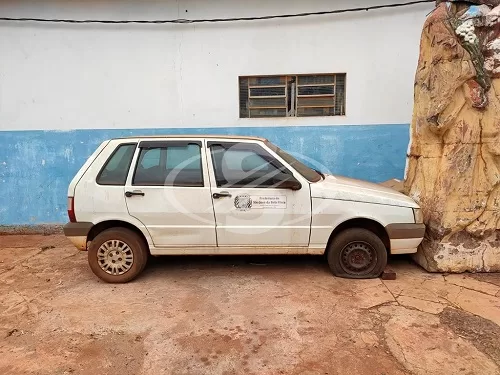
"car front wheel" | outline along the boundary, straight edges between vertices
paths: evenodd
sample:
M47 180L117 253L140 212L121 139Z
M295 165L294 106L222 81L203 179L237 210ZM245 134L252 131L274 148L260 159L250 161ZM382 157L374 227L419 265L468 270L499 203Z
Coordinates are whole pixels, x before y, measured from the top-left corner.
M128 229L124 228L112 228L102 232L95 237L90 246L88 252L88 259L90 267L94 274L104 281L111 283L124 283L130 281L139 275L145 267L148 255L147 246L139 235Z
M327 250L327 258L330 269L335 276L359 279L380 277L387 263L387 251L381 239L375 234L367 229L359 228L351 228L343 231L336 235Z

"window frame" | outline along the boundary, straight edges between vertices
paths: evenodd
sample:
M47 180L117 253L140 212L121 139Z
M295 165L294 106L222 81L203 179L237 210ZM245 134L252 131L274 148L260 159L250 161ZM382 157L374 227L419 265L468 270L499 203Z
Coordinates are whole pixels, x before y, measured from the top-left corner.
M196 140L156 140L152 141L140 141L137 148L138 149L138 153L130 182L130 186L135 187L153 187L176 188L196 188L205 187L205 171L203 165L203 142ZM154 149L159 148L161 153L166 152L169 147L189 146L187 145L194 144L199 147L200 156L199 160L200 164L201 184L189 185L184 184L180 185L174 183L170 185L160 184L137 184L134 182L139 164L141 159L140 157L143 149ZM162 165L162 161L160 159L160 166ZM165 164L166 162L166 155L165 157Z
M128 175L130 171L132 162L133 162L135 153L136 152L138 143L136 142L129 142L125 143L121 143L117 145L113 151L100 168L99 172L96 177L95 181L97 185L104 186L126 186L127 180ZM111 160L118 151L122 146L135 146L134 152L133 152L128 164L125 177L125 180L123 184L100 183L99 180L106 167Z
M319 73L297 74L250 75L243 75L238 77L238 86L239 106L238 110L240 119L257 119L296 118L319 117L341 117L346 116L346 100L347 72L337 72L335 73ZM343 77L343 86L341 101L338 110L338 114L303 115L298 115L299 109L323 109L330 108L337 112L339 93L338 87L342 87L341 83L338 82L339 77ZM277 87L285 87L285 95L278 96L274 95L270 96L251 96L251 89L261 88L275 88ZM284 98L285 102L283 106L274 105L249 107L248 104L251 99L265 99L268 98ZM299 88L310 87L315 87L327 86L333 86L333 93L304 95L299 93ZM333 82L329 83L323 83L299 84L300 77L313 77L315 76L331 76ZM257 86L249 84L251 79L262 79L264 78L273 78L284 79L285 84L267 85L259 85ZM331 97L333 101L332 104L318 105L307 104L299 105L300 99L321 98ZM267 114L256 116L251 116L251 110L267 109L271 110L285 109L285 116L275 116ZM246 98L247 102L242 105L242 91L247 90ZM242 80L247 80L246 84L242 85ZM246 116L241 115L246 112ZM294 89L292 91L292 82Z
M272 143L266 140L265 145L271 150L278 156L282 159L296 172L310 183L315 183L324 180L324 175L320 172L308 166L288 153Z
M273 185L263 184L231 184L226 180L227 184L223 184L217 177L216 161L214 157L212 146L222 146L226 151L231 148L235 147L245 151L252 151L254 152L265 160L283 173L295 177L292 170L291 170L264 147L262 145L255 143L250 143L235 141L215 141L207 141L207 149L209 152L211 160L215 186L218 188L229 188L266 189L272 188L281 189Z

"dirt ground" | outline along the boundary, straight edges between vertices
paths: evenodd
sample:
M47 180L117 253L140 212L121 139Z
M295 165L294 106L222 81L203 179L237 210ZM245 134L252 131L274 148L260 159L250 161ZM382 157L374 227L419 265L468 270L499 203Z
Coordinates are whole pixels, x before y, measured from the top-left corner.
M403 258L392 260L390 265L397 273L397 280L348 280L332 277L322 257L165 257L152 260L140 278L129 284L113 285L100 282L88 268L86 254L73 248L63 236L0 236L0 374L329 374L395 375L400 374L500 374L500 274L462 275L429 274Z

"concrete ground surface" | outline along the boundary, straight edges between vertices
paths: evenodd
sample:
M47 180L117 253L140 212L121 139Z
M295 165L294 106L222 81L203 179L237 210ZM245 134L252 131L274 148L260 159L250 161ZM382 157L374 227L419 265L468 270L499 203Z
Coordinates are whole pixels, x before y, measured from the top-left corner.
M391 266L397 273L397 280L349 280L332 277L322 257L166 257L152 260L140 278L128 284L114 285L102 283L92 274L87 264L87 253L75 250L63 236L0 236L0 374L347 374L387 374L500 374L500 274L441 275L427 273L404 258L391 261Z

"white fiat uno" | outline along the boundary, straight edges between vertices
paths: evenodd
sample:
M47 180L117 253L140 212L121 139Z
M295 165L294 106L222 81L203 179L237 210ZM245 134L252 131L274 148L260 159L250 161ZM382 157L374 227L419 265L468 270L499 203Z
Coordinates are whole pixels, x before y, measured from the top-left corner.
M214 135L210 136L165 136L122 138L104 141L89 158L70 183L68 191L68 213L70 221L64 228L64 233L78 249L87 250L90 268L102 280L115 283L131 281L144 269L149 255L236 254L325 254L332 273L337 276L352 278L375 278L383 272L389 254L415 253L426 232L419 206L410 198L394 190L371 183L320 173L308 167L264 138Z

